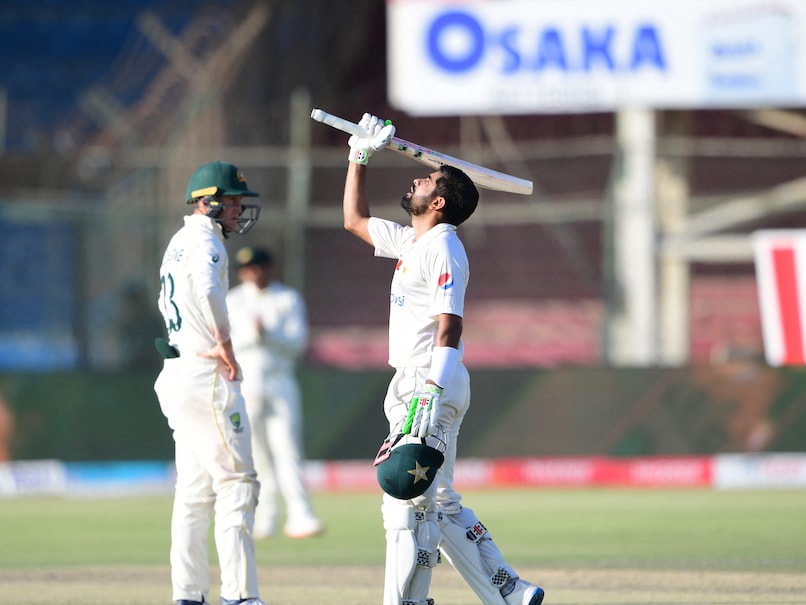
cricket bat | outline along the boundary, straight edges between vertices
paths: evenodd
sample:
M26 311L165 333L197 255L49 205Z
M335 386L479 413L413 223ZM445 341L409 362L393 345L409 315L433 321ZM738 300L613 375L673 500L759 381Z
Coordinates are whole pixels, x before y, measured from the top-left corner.
M416 143L393 137L387 148L436 169L445 164L461 169L478 186L486 189L507 192L524 195L531 195L533 191L533 182L487 168L440 152ZM357 124L326 112L321 109L316 108L311 111L311 118L315 120L352 135L365 136L364 130Z

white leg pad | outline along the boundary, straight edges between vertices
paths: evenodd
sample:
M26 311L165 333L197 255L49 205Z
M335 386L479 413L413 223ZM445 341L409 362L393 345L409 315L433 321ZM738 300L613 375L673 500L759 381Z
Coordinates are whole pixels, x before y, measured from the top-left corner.
M385 573L383 605L400 605L416 565L416 554L417 548L414 533L414 508L410 503L402 501L398 502L390 502L384 501L382 508L383 521L386 532L386 550Z
M451 564L460 574L477 595L484 605L506 605L500 589L517 577L513 569L507 565L497 547L484 526L478 519L471 509L456 506L443 509L440 523L441 535L440 549Z
M434 605L427 596L430 585L432 568L437 564L439 556L438 548L439 536L438 513L416 510L410 502L385 499L382 508L383 519L386 532L386 560L383 605Z
M415 570L411 578L407 593L407 599L422 602L427 599L432 576L432 569L439 563L439 545L440 533L438 521L439 516L438 512L415 509L415 519L416 527L415 532L418 550Z

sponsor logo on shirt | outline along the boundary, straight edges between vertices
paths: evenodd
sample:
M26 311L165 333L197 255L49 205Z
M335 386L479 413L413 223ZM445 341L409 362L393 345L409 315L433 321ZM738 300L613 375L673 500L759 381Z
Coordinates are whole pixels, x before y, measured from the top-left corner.
M438 283L438 287L443 290L447 290L453 287L454 283L453 279L450 273L445 273L439 276Z

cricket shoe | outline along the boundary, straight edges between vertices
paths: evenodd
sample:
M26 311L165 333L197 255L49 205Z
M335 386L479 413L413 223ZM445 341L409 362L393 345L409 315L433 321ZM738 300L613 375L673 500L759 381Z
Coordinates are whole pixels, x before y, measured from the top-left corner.
M283 531L287 537L295 539L303 539L319 535L323 533L325 529L323 524L317 518L308 518L287 523Z
M220 600L220 605L266 605L261 599L257 598L250 598L239 600L234 600L224 599L223 596Z
M203 599L200 601L182 599L180 600L175 601L175 605L209 605L209 603Z
M501 591L507 605L541 605L544 597L544 590L540 587L520 579L511 580L511 581L504 586Z
M276 525L272 524L265 524L259 525L255 523L252 534L254 540L261 540L273 537L277 533L277 529Z

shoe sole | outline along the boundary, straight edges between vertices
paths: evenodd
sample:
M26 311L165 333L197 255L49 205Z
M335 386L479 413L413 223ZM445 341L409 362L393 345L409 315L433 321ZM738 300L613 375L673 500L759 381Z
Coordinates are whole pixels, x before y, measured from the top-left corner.
M534 594L527 605L541 605L543 601L545 594L542 588L537 587Z
M295 539L304 539L320 535L324 533L324 529L314 530L309 532L297 533L293 533L285 532L285 534L288 538Z

